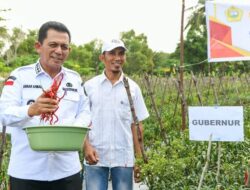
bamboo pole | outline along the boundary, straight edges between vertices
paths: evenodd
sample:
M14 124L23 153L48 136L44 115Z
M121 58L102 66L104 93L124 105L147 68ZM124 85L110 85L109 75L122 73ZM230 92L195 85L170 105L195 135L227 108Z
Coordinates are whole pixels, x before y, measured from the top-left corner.
M220 174L221 160L221 142L218 142L217 145L218 160L217 161L217 168L216 177L217 187L219 187L220 181Z
M162 137L164 142L166 143L164 144L168 144L168 138L166 133L166 129L164 127L163 122L158 109L155 102L153 95L152 87L147 74L144 75L146 76L144 76L147 87L148 93L150 97L153 109L154 109L160 128L160 132L161 136Z
M1 140L0 155L0 174L2 171L2 163L3 159L4 149L6 142L6 126L2 126Z
M197 190L200 190L205 176L205 174L207 170L209 164L210 158L211 149L212 139L212 135L211 133L209 140L206 159L205 167L204 165L203 169L200 179L199 184Z
M3 176L5 176L4 171L2 167L3 158L4 154L4 149L6 145L6 126L2 126L2 133L0 133L1 140L0 153L0 176L3 172ZM0 184L0 190L4 190L6 187L5 180L3 180Z
M181 26L180 43L180 87L181 95L184 97L180 100L182 101L181 105L182 119L182 130L185 130L186 126L186 105L184 91L184 82L183 77L184 79L184 37L183 39L184 33L184 20L185 4L185 0L182 0L182 5L181 22Z
M196 90L198 100L200 104L200 106L203 106L201 94L198 87L197 80L192 71L191 70L192 79L194 83Z

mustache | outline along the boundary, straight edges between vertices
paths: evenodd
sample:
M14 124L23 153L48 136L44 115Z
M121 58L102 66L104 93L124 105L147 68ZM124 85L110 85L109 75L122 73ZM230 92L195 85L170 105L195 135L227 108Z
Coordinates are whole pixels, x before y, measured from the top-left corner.
M112 70L112 73L117 74L123 72L120 70L114 70L116 71Z

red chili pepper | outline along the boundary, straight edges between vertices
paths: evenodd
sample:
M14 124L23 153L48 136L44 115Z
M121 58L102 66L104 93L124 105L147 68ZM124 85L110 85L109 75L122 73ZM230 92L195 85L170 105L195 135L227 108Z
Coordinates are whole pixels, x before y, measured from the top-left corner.
M244 176L244 182L245 186L247 186L248 188L249 182L249 175L248 170L246 170Z
M53 79L53 83L50 88L50 89L45 91L43 88L43 92L45 93L45 97L50 98L57 100L58 100L58 104L61 100L64 96L65 96L66 92L65 90L64 93L62 97L58 97L57 94L57 92L60 86L63 79L63 75L61 72L61 74L57 76L57 77ZM46 122L49 121L50 123L50 125L55 124L57 121L58 123L58 117L55 113L58 109L58 108L54 111L49 113L45 113L41 114L40 119Z

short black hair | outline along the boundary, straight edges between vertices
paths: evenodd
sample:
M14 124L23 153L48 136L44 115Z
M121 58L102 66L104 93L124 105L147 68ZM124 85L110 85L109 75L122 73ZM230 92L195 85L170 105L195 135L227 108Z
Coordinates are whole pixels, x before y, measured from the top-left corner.
M49 21L45 23L40 27L38 34L38 41L42 44L44 40L47 36L47 33L49 29L51 29L61 32L66 32L68 34L69 38L69 42L71 42L71 36L70 32L66 26L62 23L55 21Z

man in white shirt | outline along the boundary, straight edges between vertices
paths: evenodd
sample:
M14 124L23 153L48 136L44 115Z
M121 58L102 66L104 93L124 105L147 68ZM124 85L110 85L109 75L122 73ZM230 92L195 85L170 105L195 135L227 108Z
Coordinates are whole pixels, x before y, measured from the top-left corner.
M127 50L122 41L118 39L114 39L104 43L102 47L102 53L99 58L105 64L105 69L103 73L91 79L84 84L85 93L89 97L91 114L92 126L88 136L85 141L84 147L85 155L85 161L84 163L86 175L86 190L107 190L108 185L109 171L111 175L113 190L132 190L133 186L134 148L135 146L136 155L141 156L140 150L138 147L138 139L133 144L133 132L136 136L128 97L123 80L124 75L122 69L126 59L125 51ZM128 78L131 93L137 117L140 123L140 128L142 128L142 120L146 119L149 115L143 99L141 91L138 85L132 80Z
M81 165L77 151L59 152L36 151L32 150L29 144L28 139L23 127L41 125L40 120L41 115L55 112L58 118L57 124L62 125L68 124L72 125L85 126L89 125L90 119L89 101L85 95L83 90L81 77L74 71L67 69L62 66L69 54L71 37L68 28L63 24L55 21L51 21L43 24L40 29L35 47L40 57L36 63L18 68L13 71L5 82L0 101L0 116L1 122L11 128L11 140L12 146L8 173L10 176L10 190L82 190L82 184L80 175ZM57 93L58 97L65 95L61 101L51 98L46 97L43 89L47 90L58 76L63 76L62 80Z

